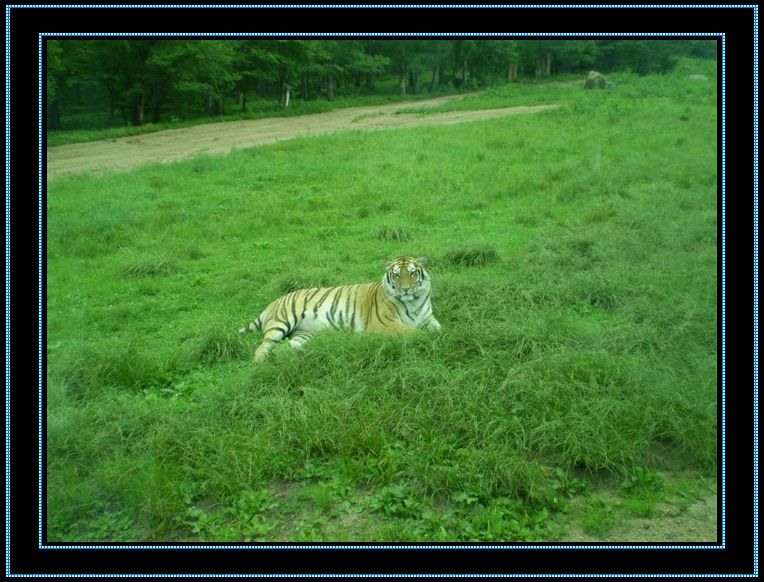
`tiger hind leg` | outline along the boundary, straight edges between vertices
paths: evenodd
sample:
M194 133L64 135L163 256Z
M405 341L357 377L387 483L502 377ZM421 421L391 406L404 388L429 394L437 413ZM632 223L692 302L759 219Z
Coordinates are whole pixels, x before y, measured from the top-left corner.
M260 363L264 361L272 350L274 344L284 339L286 334L285 331L279 328L272 328L265 331L263 340L255 351L255 357L254 355L255 362Z
M299 349L308 341L313 337L312 333L304 331L294 331L288 338L289 344L293 347Z

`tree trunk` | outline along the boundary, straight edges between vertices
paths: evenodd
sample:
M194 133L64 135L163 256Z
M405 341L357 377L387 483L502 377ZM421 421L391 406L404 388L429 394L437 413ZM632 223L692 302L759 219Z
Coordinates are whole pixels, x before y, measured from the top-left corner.
M142 93L133 98L133 101L131 109L131 122L134 126L138 126L143 125L144 121L144 94Z
M158 123L160 119L160 112L157 85L156 83L152 84L151 93L150 103L151 115L151 123Z
M108 123L110 127L114 125L115 119L115 110L116 106L115 104L116 100L115 97L116 91L111 84L107 83L106 85L108 97Z
M402 42L400 46L399 82L400 92L401 95L406 95L406 80L407 70L406 61L405 46Z
M463 84L462 82L463 87L467 87L468 81L468 62L466 58L465 58L463 62L462 72Z
M238 98L239 108L241 112L246 112L247 98L246 92L240 90Z
M552 58L551 54L547 54L546 57L545 68L545 72L544 76L548 78L551 74L551 70Z
M419 75L417 71L412 71L411 73L410 84L412 88L413 93L417 95L420 91Z
M517 73L518 67L517 63L515 63L510 65L509 70L508 76L508 80L513 81L517 80Z
M288 108L290 99L290 89L289 85L284 83L282 86L282 94L281 103L284 108Z
M332 73L329 72L327 82L327 99L330 101L334 100L335 95L334 90L334 78Z
M440 76L440 66L438 63L433 69L433 76L430 89L432 93L433 92L437 91L439 86Z
M308 74L304 73L301 80L301 96L303 100L307 100L309 96L308 81L309 81Z
M48 129L54 130L61 129L60 108L60 104L58 100L55 100L48 109L48 114L47 125Z
M366 78L366 86L367 90L373 90L374 88L374 78L373 73L367 73Z

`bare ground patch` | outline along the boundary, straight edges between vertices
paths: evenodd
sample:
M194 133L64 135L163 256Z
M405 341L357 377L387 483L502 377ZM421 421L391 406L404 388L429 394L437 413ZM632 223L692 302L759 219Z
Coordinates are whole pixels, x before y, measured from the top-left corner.
M703 543L714 544L720 541L717 529L717 513L718 507L717 494L714 492L685 506L678 506L672 503L657 503L654 516L647 518L627 518L619 521L617 526L603 534L588 534L578 525L573 525L559 541L566 542L603 543L637 542L654 543Z

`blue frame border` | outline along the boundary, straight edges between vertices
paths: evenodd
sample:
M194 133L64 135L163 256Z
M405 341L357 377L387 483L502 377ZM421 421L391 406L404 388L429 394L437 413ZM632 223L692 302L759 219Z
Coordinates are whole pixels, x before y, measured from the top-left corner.
M315 546L293 543L281 545L213 545L153 544L136 546L145 549L192 549L196 550L213 549L366 549L522 549L579 549L581 545L529 545L517 544L495 545L404 545L384 544L364 545L344 544ZM724 468L725 454L724 374L724 279L722 276L722 432L722 458L722 538L720 544L710 545L587 545L586 548L615 549L675 549L679 548L692 549L725 549L725 479ZM716 33L722 40L722 172L722 273L724 273L724 194L724 153L724 109L725 105L724 96L725 79L724 58L725 39L723 33ZM134 549L124 545L45 545L42 539L42 510L39 516L40 535L39 549ZM64 33L41 33L39 39L40 61L40 109L42 105L42 90L43 84L42 73L43 39L72 35ZM42 116L40 122L40 210L42 202ZM42 427L43 401L42 383L43 379L42 360L40 359L40 423ZM42 434L40 434L39 448L40 462L40 483L42 483L42 457L43 449ZM225 33L194 33L198 36L231 36ZM153 34L123 33L116 36L158 36ZM389 36L384 33L374 34L354 33L360 36ZM550 34L539 33L533 36L561 36L566 33ZM188 36L187 33L161 34L161 36ZM39 496L40 507L43 507L43 493L40 485ZM240 36L274 36L270 33L266 34L237 35ZM618 33L606 33L597 36L622 36ZM93 33L98 36L115 36L109 33ZM697 36L707 36L714 33L697 33ZM501 36L527 36L523 34L507 35L502 33ZM306 36L319 36L318 32L303 35ZM82 33L74 36L93 36L88 33ZM645 36L635 32L632 36ZM42 257L42 248L40 244L40 257ZM40 347L42 344L42 335L40 335ZM576 36L589 36L584 33ZM450 33L441 36L452 36ZM345 33L335 33L338 36Z
M352 545L352 544L311 546L296 543L287 545L47 545L42 542L42 530L40 526L39 549L77 550L77 549L725 549L725 37L723 33L405 33L410 36L718 36L721 40L722 283L721 490L722 522L721 523L721 545L391 545L392 544ZM6 575L10 576L10 13L12 8L639 8L639 5L6 5ZM38 305L39 324L38 335L39 410L40 427L43 419L42 318L42 206L44 173L42 143L43 143L42 104L44 79L42 78L43 39L57 36L282 36L287 34L298 34L302 36L392 36L394 33L287 33L245 34L245 33L39 33L38 287L40 300ZM754 524L758 523L758 46L754 45ZM758 33L758 7L756 5L653 5L662 8L754 8L754 39ZM42 526L42 472L43 435L39 432L39 525ZM366 574L305 574L304 577L339 577L382 576ZM590 577L584 574L548 574L551 577ZM182 575L191 577L220 577L216 574ZM758 530L754 525L754 548L757 548ZM755 568L758 569L758 551L755 549ZM94 577L119 576L119 574L92 575ZM672 576L671 574L644 575L649 577ZM135 575L137 577L157 576L152 574ZM457 575L434 575L439 577L456 577ZM479 575L462 574L457 576L474 577ZM480 576L498 577L499 575L480 574ZM251 574L246 576L258 577L267 575ZM616 575L594 575L599 577L611 577ZM543 575L525 574L531 578ZM270 574L275 577L293 576ZM167 577L180 577L181 575L167 575Z

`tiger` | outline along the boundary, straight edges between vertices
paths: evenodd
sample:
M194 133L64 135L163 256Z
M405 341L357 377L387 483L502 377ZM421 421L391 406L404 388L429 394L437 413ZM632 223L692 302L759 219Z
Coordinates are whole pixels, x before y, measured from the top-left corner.
M325 329L349 329L357 332L410 333L418 329L429 331L439 331L442 327L433 314L431 299L432 290L430 276L424 266L426 259L402 256L392 260L385 260L385 272L380 282L328 287L301 289L285 294L268 305L259 317L238 331L242 334L252 331L262 331L264 335L262 342L255 351L254 362L261 363L266 360L274 345L287 338L292 347L299 349L318 332Z

